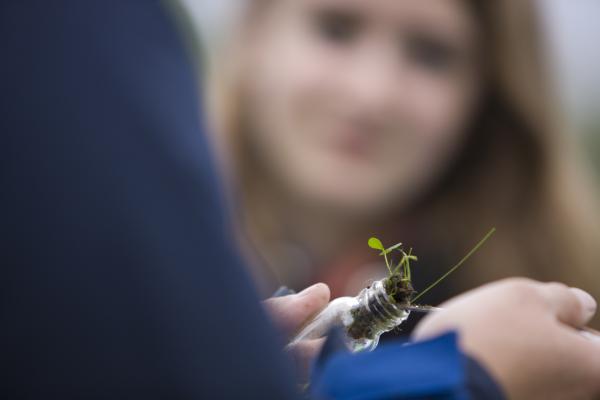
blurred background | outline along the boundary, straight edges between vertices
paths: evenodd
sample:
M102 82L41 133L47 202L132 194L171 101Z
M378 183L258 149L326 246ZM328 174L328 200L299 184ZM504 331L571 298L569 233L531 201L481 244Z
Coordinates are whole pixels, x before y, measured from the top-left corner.
M600 72L600 52L598 48L600 37L600 3L596 0L537 0L537 4L542 13L556 85L560 92L564 108L568 113L571 133L579 137L598 174L600 174ZM209 0L181 0L208 45L218 45L230 28L243 0L222 0L217 2Z
M545 27L548 38L556 82L560 90L562 101L569 116L573 134L580 135L581 141L588 150L587 153L594 163L597 172L600 172L600 73L600 52L597 51L600 38L600 24L594 22L600 14L600 3L593 0L577 0L573 1L553 0L538 1L545 17Z
M388 246L402 240L406 252L412 251L420 258L412 278L417 290L422 289L462 257L493 226L498 233L465 268L423 299L433 305L472 287L508 276L525 276L544 281L560 281L581 287L600 297L600 209L597 184L600 176L600 24L600 2L593 0L497 0L493 2L458 0L452 2L327 0L254 0L234 1L182 0L183 9L201 41L209 112L223 166L231 177L241 237L256 268L255 277L265 296L280 284L299 290L319 280L330 285L333 296L354 294L368 283L385 276L385 265L366 245L367 238L376 234Z

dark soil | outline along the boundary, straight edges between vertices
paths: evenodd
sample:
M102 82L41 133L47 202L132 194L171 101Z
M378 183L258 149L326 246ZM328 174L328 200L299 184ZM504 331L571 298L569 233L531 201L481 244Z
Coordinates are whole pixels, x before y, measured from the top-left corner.
M352 311L353 318L353 322L348 328L348 335L354 339L373 339L376 327L378 323L375 319L372 314L363 307L358 307Z
M406 280L402 280L403 278L400 274L396 274L389 277L384 280L384 285L386 292L389 296L393 298L396 304L400 304L404 305L409 303L412 296L415 292L410 281Z

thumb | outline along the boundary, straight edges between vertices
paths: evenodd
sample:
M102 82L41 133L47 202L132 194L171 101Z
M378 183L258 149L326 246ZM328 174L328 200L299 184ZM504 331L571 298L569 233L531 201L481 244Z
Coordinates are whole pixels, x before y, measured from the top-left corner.
M322 283L318 283L296 294L280 297L267 299L263 303L271 317L279 327L286 335L290 335L301 327L305 321L323 309L328 304L330 296L330 291L328 286Z
M549 283L543 284L542 291L543 296L554 312L559 321L567 325L577 328L582 327L589 322L596 312L597 304L593 297L583 290L576 288L571 288L559 283Z
M286 349L291 356L294 363L301 383L308 383L311 366L318 356L326 338L320 338L318 339L314 339L302 341L290 346L287 346Z

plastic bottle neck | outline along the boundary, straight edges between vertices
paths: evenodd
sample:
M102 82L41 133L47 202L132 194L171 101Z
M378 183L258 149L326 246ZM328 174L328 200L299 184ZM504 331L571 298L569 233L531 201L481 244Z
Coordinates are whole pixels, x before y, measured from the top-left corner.
M391 330L402 323L407 318L409 313L403 309L396 303L392 297L387 294L382 279L374 282L371 286L362 290L357 297L362 307L369 311L377 321L377 330L381 333Z

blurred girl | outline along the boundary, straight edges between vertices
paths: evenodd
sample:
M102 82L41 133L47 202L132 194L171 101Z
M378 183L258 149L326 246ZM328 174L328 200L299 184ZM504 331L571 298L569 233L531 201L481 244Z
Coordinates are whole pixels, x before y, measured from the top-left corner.
M506 276L518 275L577 284L599 295L600 289L595 271L598 237L598 222L586 178L579 166L575 148L568 138L549 89L533 2L524 0L470 1L374 0L250 0L228 53L223 56L214 98L223 147L230 159L239 194L243 230L264 265L268 266L266 282L273 286L282 283L299 288L317 280L330 284L333 296L352 293L385 273L374 252L366 247L367 238L376 234L388 245L401 241L420 257L413 274L417 290L445 271L494 225L498 233L471 262L423 301L434 303L478 284Z

